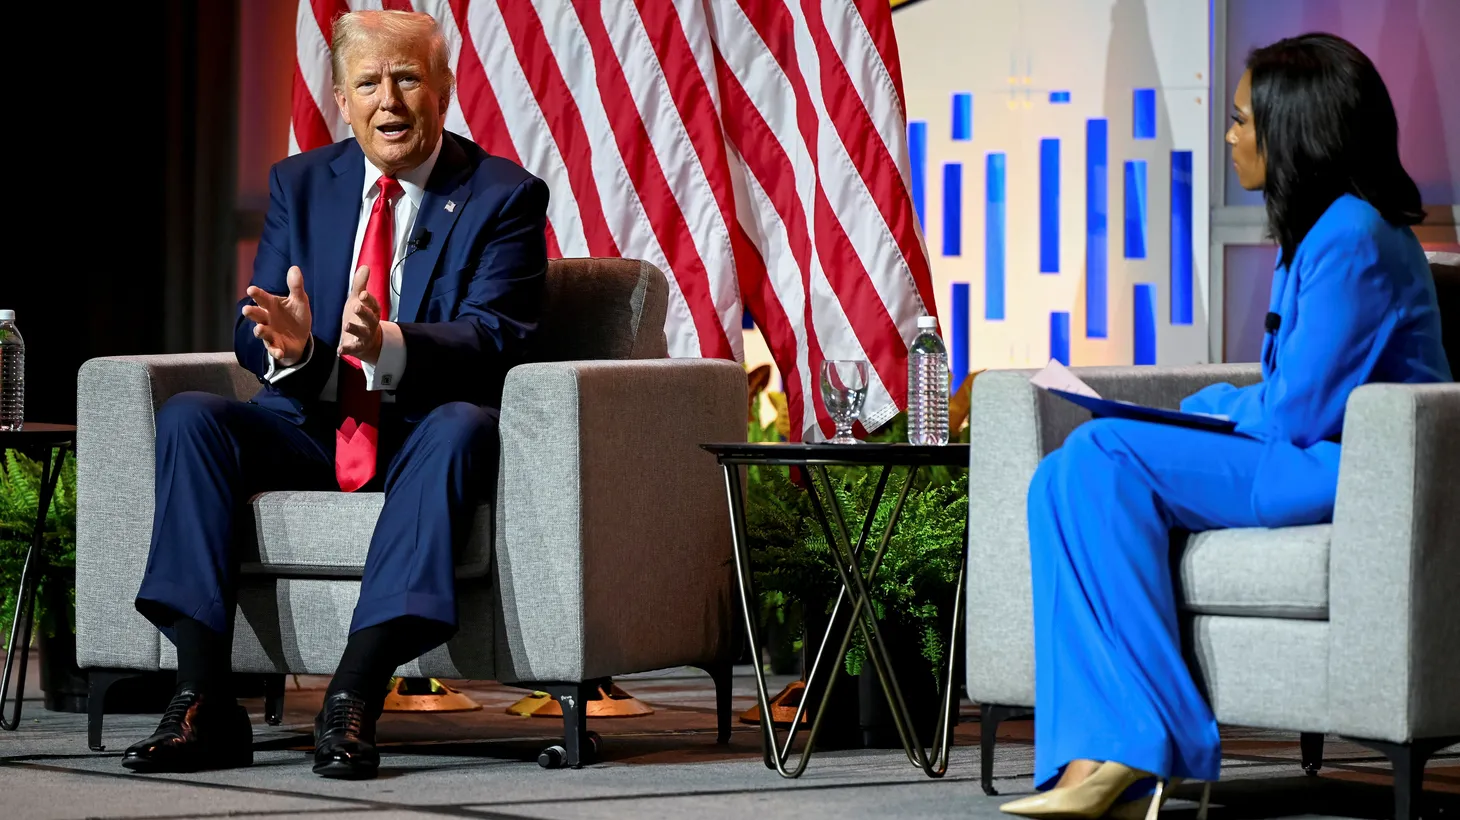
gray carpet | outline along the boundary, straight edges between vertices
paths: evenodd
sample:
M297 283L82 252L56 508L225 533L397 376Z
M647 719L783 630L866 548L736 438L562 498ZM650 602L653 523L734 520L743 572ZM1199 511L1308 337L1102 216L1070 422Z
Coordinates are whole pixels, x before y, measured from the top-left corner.
M715 745L712 689L707 678L685 669L619 681L623 687L657 709L650 718L589 723L604 736L604 761L582 770L543 771L531 760L561 723L504 715L503 708L523 693L480 681L461 684L485 709L457 715L388 715L380 727L385 756L380 779L360 784L321 780L310 772L308 724L320 699L320 679L297 680L289 694L285 726L264 726L259 701L247 702L255 716L255 764L251 768L186 776L140 776L119 768L120 750L155 727L156 716L108 715L102 753L89 752L85 743L85 716L47 712L30 699L20 732L0 734L0 818L107 818L471 817L491 820L621 818L993 818L1001 801L1031 790L1032 755L1028 721L1006 723L995 761L996 785L1005 797L985 797L978 785L977 712L966 703L949 776L935 782L910 766L900 751L864 750L818 753L801 779L785 781L760 763L757 729L738 723L730 746ZM1322 777L1305 778L1298 767L1297 739L1290 734L1227 730L1224 780L1214 788L1213 820L1255 817L1385 817L1392 807L1386 763L1367 749L1330 739ZM1450 749L1430 765L1429 817L1460 818L1460 749ZM752 678L737 677L737 709L752 706ZM1195 815L1193 802L1175 801L1164 816L1186 820ZM1195 789L1183 788L1180 797L1196 797Z

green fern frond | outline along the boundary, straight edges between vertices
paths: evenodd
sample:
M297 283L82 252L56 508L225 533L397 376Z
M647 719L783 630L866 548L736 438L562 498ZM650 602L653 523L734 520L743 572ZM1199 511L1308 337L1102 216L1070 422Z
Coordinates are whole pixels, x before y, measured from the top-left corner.
M68 452L63 463L56 490L47 509L39 559L33 570L41 573L37 598L37 622L49 634L74 622L74 585L71 581L75 564L76 472L74 456ZM26 555L32 545L43 478L41 463L8 450L0 468L0 634L7 641ZM66 601L66 611L53 611L47 602Z

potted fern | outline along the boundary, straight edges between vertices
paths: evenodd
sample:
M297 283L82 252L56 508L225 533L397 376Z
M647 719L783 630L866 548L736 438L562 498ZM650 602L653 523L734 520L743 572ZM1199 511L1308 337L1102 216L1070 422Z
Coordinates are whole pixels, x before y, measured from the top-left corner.
M47 515L41 548L32 570L39 573L33 634L38 649L41 680L47 710L85 712L87 681L75 662L74 607L76 491L74 455L67 453ZM8 643L25 559L32 543L42 482L42 465L13 451L7 451L0 465L0 637Z
M893 650L893 663L922 741L931 742L940 686L946 676L946 647L967 516L967 477L960 471L938 468L921 470L909 494L897 528L869 591L883 637ZM829 547L804 490L790 479L787 468L753 467L749 474L747 520L756 583L764 600L782 602L780 610L767 606L762 619L787 619L788 602L799 602L806 635L814 644L824 632L831 607L840 586L829 556ZM866 667L866 649L859 632L855 633L844 672L861 680L838 683L832 710L847 708L842 696L859 691L860 718L838 715L832 725L861 722L861 745L880 747L899 745L877 678ZM855 527L868 512L880 468L830 468L833 493L849 525ZM895 470L875 513L872 532L882 533L906 475L903 470ZM950 425L965 442L970 377L950 402ZM871 436L869 440L906 441L905 417L900 415ZM762 425L752 412L750 440L771 440L768 425ZM767 394L781 422L784 412L776 394ZM753 409L759 407L759 385L752 379ZM862 554L863 568L870 567L871 549Z

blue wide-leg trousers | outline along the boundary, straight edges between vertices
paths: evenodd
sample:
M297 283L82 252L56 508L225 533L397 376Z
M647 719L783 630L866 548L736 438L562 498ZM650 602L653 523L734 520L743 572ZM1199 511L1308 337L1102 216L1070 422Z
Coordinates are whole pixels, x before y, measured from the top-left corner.
M1128 420L1105 419L1084 424L1042 462L1033 479L1028 498L1035 639L1035 782L1042 788L1051 785L1071 760L1115 761L1161 776L1213 781L1219 776L1220 748L1217 725L1183 658L1171 564L1172 532L1260 526L1253 510L1253 485L1266 445L1253 439Z
M137 598L137 608L165 631L179 613L220 632L228 632L235 599L237 560L234 547L251 496L270 490L335 490L333 428L329 424L296 423L260 406L202 393L182 393L167 401L156 415L155 519L147 567ZM491 410L459 402L440 405L415 423L385 423L381 435L381 458L385 501L371 539L351 632L406 615L443 623L443 641L456 626L454 558L468 536L474 512L493 484L497 463L497 417Z

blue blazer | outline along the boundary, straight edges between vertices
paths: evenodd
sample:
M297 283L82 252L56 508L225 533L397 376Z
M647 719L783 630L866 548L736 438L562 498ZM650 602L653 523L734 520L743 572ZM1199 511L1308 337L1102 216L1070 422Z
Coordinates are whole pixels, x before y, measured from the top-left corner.
M1277 329L1268 332L1263 345L1262 382L1241 389L1225 384L1211 386L1182 402L1183 411L1225 414L1237 422L1237 430L1267 443L1255 480L1253 503L1258 519L1271 527L1315 518L1315 512L1331 509L1336 491L1341 436L1347 399L1354 388L1370 382L1409 383L1449 382L1453 377L1442 345L1439 313L1433 280L1423 250L1409 227L1390 225L1367 201L1346 194L1333 202L1300 243L1289 265L1275 269L1269 310L1280 318Z
M524 348L539 319L545 284L547 184L510 161L489 155L468 139L443 131L441 150L426 187L412 234L418 245L404 257L401 290L393 314L408 350L406 368L393 394L405 419L414 421L441 404L457 400L498 409L507 370L522 360ZM276 295L287 295L287 270L299 265L311 304L314 352L306 367L272 384L263 381L270 359L240 309L253 301L242 299L234 337L236 359L265 383L253 401L301 423L320 394L334 366L353 263L351 256L360 214L365 158L355 139L350 139L285 159L271 168L270 200L251 284Z

